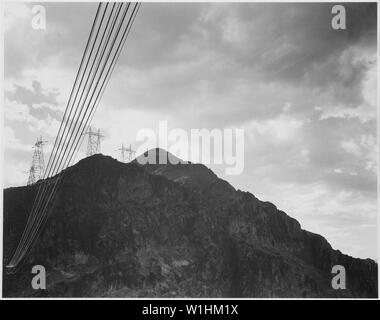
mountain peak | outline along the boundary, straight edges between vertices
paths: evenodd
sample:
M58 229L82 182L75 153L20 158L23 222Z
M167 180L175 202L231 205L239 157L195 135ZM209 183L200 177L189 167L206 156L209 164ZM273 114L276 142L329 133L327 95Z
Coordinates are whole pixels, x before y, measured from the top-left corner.
M137 157L134 161L140 164L156 164L169 165L184 164L191 163L189 162L181 159L164 149L160 148L155 148L147 151Z
M156 148L148 151L136 158L134 162L141 164L144 168L146 170L151 174L163 176L170 180L189 187L202 189L209 186L212 183L216 183L220 182L228 185L232 188L227 182L217 177L217 176L214 172L204 165L200 163L194 163L180 159L166 150L160 148Z

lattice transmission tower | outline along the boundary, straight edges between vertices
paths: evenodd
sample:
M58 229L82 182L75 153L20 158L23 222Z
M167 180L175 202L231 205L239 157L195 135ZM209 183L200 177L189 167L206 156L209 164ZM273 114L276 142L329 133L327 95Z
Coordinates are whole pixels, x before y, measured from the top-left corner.
M89 126L88 130L83 134L88 136L87 153L86 151L87 156L90 156L101 152L101 139L105 136L101 134L100 129L96 130Z
M43 150L43 146L48 142L42 140L42 137L38 138L37 139L37 140L34 146L33 145L34 150L33 154L32 163L29 172L29 176L28 180L27 185L31 185L35 183L39 180L43 178L44 173L45 169L44 157Z
M121 148L117 149L117 151L120 151L120 161L126 163L132 161L133 155L136 154L136 151L132 150L131 144L128 149L122 144Z

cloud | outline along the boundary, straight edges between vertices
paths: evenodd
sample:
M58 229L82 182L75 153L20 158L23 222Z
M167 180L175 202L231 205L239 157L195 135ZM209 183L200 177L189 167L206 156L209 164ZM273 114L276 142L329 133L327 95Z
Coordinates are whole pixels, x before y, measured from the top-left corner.
M273 138L274 141L278 141L280 142L292 139L298 133L300 128L303 126L303 122L299 119L282 114L280 114L277 118L271 119L264 121L254 121L247 125L245 125L245 128L249 134L251 130L255 130L259 137L255 137L254 139L260 139L267 136L268 137Z
M30 106L37 104L38 105L45 104L55 106L59 105L57 99L59 93L58 89L43 89L40 82L36 80L32 80L32 89L26 88L20 85L14 84L14 89L11 91L6 91L5 96L8 100L15 101L19 103L26 104Z
M343 149L347 152L352 154L356 156L360 156L361 155L361 151L359 145L355 143L351 138L350 140L342 141L341 145Z
M6 148L15 150L24 151L30 151L31 149L30 145L24 144L20 139L16 138L14 131L11 127L6 126L3 130L4 142L6 146Z
M8 125L11 123L15 122L27 125L29 130L34 133L47 135L54 136L58 131L60 123L59 121L48 114L46 118L35 116L31 114L31 109L29 106L6 99L4 108L5 114L5 120Z
M66 64L70 67L79 66L80 58L91 27L91 23L95 14L97 4L93 3L80 3L70 6L64 3L44 3L47 21L45 30L36 30L32 28L31 22L33 16L31 12L33 4L29 3L7 2L5 5L5 23L7 30L4 37L5 44L4 51L5 58L7 62L5 65L5 75L9 78L22 78L26 70L24 69L33 68L40 69L47 65L54 63L62 63ZM85 28L83 23L88 21ZM76 19L79 15L80 19Z

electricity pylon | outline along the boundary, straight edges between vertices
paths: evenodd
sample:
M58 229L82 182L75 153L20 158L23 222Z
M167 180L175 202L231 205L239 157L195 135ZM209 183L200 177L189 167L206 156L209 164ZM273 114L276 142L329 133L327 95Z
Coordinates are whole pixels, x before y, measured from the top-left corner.
M131 161L133 157L133 155L137 152L133 150L132 149L130 144L129 148L124 147L124 144L122 144L121 148L117 149L118 152L120 149L120 158L121 162L122 162L126 163Z
M39 180L43 178L45 167L43 151L43 146L48 142L42 140L42 137L38 138L37 139L37 140L34 146L33 145L34 150L31 167L30 167L28 180L27 185L31 185L35 183Z
M100 146L101 148L100 142L101 144L101 138L103 138L105 136L100 133L100 129L94 131L90 125L88 129L84 134L84 135L88 134L88 140L87 149L87 153L86 151L87 156L90 156L95 154L100 153L101 149Z

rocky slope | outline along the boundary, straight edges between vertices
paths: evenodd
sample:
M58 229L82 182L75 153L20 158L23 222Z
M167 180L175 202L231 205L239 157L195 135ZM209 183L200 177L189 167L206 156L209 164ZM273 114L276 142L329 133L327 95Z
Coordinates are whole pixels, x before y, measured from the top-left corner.
M73 167L68 168L63 185L54 202L52 213L40 238L23 267L16 275L3 275L3 296L140 297L377 297L377 264L373 261L353 258L333 249L323 237L301 229L300 224L270 203L261 201L249 193L236 190L206 167L199 164L158 165L123 164L107 156L95 155L81 161ZM21 234L36 191L36 186L4 189L4 264L14 249ZM43 264L47 271L47 290L34 291L31 287L31 265ZM333 290L331 286L331 267L337 264L345 266L347 274L347 290Z

